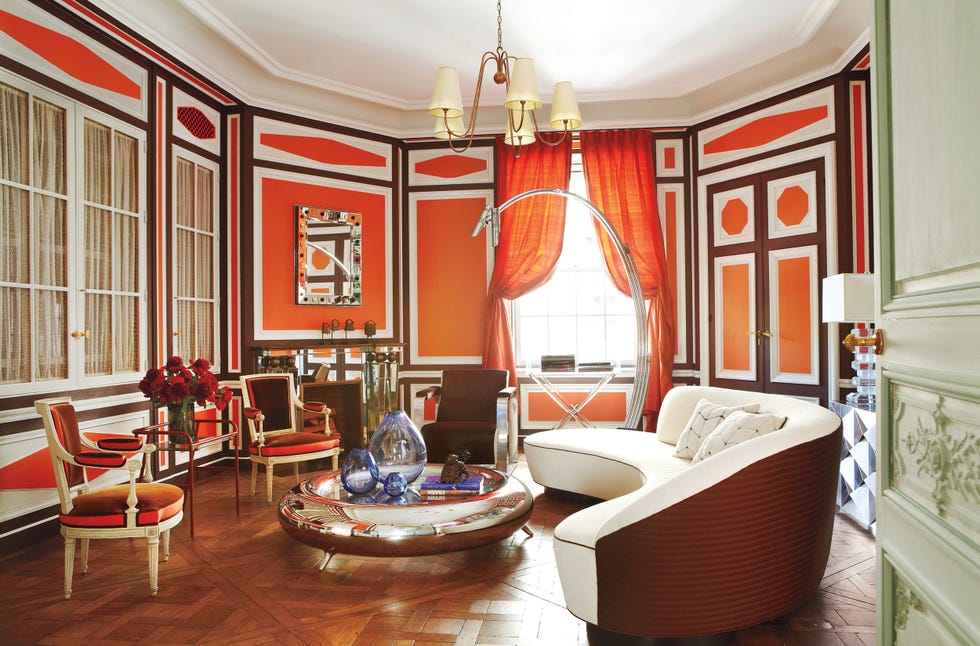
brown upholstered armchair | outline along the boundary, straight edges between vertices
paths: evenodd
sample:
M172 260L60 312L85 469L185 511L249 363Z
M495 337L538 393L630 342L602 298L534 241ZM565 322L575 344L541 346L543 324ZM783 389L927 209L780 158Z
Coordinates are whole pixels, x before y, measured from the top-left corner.
M465 449L470 453L469 463L491 465L504 472L517 461L518 430L516 388L507 386L508 374L506 370L475 369L444 370L441 386L434 386L416 393L413 408L413 421L421 430L430 462L444 462L446 455ZM424 424L424 402L433 397L436 403L436 422Z

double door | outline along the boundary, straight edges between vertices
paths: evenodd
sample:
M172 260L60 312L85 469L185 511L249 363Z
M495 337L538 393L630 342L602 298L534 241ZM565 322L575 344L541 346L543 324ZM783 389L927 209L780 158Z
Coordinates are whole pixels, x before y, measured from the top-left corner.
M710 185L707 192L709 319L709 377L711 385L819 398L827 393L824 363L826 340L820 329L820 281L826 272L826 204L824 159L817 159Z

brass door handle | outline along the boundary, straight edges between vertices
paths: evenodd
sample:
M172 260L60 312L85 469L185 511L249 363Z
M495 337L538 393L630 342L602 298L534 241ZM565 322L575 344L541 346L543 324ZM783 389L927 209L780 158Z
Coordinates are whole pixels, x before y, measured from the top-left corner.
M882 355L885 342L882 329L875 329L873 337L856 337L853 333L849 333L844 339L843 344L850 352L854 352L856 347L871 347L874 354Z
M90 334L90 330L78 330L71 333L71 337L78 339L81 338L89 338Z

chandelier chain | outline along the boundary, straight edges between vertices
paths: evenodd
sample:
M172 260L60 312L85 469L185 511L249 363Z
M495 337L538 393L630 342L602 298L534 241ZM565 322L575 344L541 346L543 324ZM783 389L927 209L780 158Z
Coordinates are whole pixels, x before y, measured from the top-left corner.
M497 49L498 53L503 51L502 44L502 28L501 5L501 0L497 0L497 12L498 16L497 21L498 25L497 27L498 45Z

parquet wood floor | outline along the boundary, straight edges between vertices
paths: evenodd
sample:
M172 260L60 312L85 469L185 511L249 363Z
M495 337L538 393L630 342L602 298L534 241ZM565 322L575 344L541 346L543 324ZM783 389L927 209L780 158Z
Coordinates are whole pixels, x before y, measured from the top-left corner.
M321 553L288 537L278 526L275 504L266 504L263 495L249 496L244 472L241 517L236 517L229 493L233 491L229 473L201 477L196 488L195 540L190 540L186 520L173 531L170 561L161 564L159 596L149 597L144 541L92 541L88 574L76 572L71 601L62 600L63 545L59 535L0 558L0 644L122 644L138 642L160 644L335 644L339 645L518 644L555 646L587 644L585 624L566 611L553 559L552 530L557 523L586 503L547 492L532 483L522 460L515 474L529 484L537 498L531 522L534 538L518 532L506 540L474 550L420 558L366 558L337 554L322 573L315 568ZM862 645L875 643L875 565L873 537L845 517L838 516L831 557L822 584L802 608L778 620L738 632L734 642L741 646L798 645ZM276 498L294 484L290 469L275 479Z

